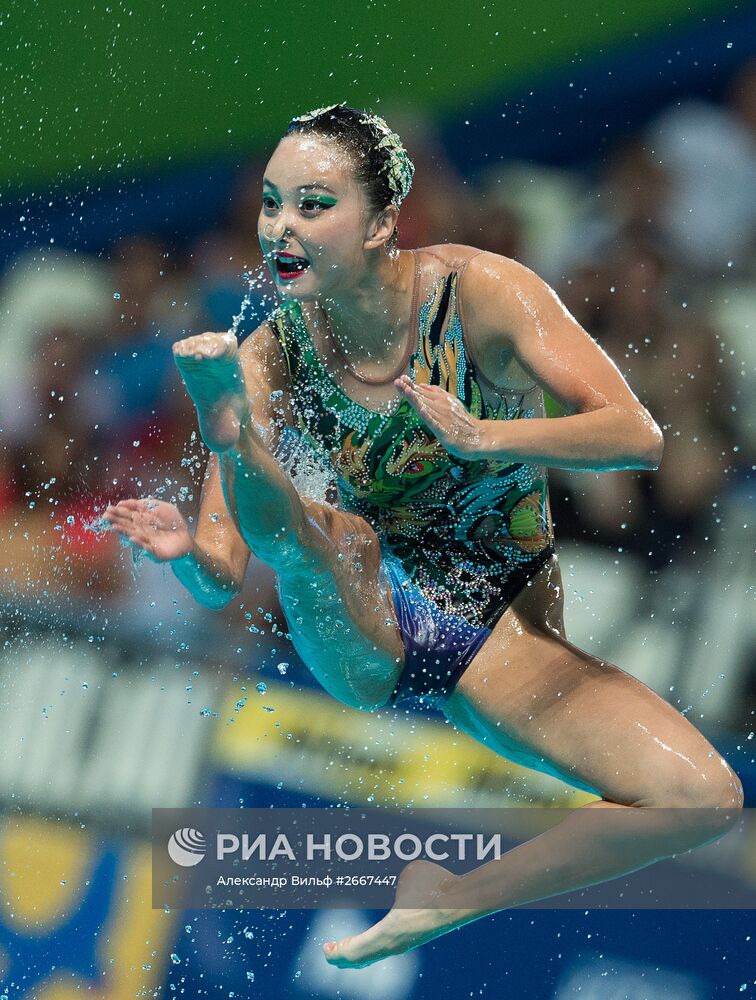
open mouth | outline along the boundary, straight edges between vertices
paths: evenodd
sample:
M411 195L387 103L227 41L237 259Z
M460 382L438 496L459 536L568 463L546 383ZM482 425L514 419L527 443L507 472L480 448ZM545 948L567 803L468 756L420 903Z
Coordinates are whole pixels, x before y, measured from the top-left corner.
M276 272L277 276L283 280L290 280L297 277L305 271L310 265L309 261L304 258L289 254L277 254L274 255Z

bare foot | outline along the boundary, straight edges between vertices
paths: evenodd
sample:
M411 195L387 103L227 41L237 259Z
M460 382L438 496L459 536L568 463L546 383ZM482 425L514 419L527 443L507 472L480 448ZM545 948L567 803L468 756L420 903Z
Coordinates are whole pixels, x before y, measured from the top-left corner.
M205 333L177 341L173 346L174 359L197 410L201 435L207 447L216 452L226 452L238 443L241 425L249 412L249 408L243 374L238 357L238 348L235 335L231 333Z
M469 921L474 914L472 910L447 909L442 907L442 884L458 878L441 866L424 860L417 860L407 865L400 875L394 906L385 917L363 933L324 945L324 954L329 963L340 968L362 968L388 957L401 954L421 945ZM408 900L415 901L422 898L434 903L434 908L411 909L406 907Z

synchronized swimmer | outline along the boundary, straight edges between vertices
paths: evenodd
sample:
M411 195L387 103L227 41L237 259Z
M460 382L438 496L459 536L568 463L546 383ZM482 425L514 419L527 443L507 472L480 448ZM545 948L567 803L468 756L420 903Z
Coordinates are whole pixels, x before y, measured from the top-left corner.
M500 755L599 796L541 835L462 877L428 861L413 861L402 872L393 909L366 932L324 945L325 958L336 966L358 968L411 949L486 914L615 878L720 837L739 816L744 792L732 768L690 722L638 679L574 646L564 634L562 585L548 501L546 468L606 470L658 468L664 447L661 431L612 362L539 277L516 261L469 246L446 244L412 250L397 250L399 210L415 170L399 138L381 118L339 103L293 119L266 166L257 234L282 301L240 349L233 333L203 333L174 344L175 359L198 414L201 436L212 453L194 537L175 505L135 498L107 508L112 527L157 561L170 561L176 576L203 605L219 609L240 592L251 551L275 571L279 598L296 651L323 687L344 704L367 711L411 701L440 708L452 724ZM274 455L284 427L296 429L331 466L338 488L338 507L301 497ZM401 896L421 884L437 902L432 908L403 908ZM544 418L544 390L562 406L564 417ZM643 817L629 837L621 817Z

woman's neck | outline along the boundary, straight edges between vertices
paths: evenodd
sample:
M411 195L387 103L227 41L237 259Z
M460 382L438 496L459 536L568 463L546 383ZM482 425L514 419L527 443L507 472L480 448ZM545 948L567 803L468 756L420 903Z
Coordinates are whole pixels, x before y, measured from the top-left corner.
M357 286L336 298L326 297L316 304L311 315L316 323L323 320L323 309L328 315L327 330L345 356L359 368L360 363L371 365L391 364L404 349L408 333L407 322L411 310L414 281L414 256L409 250L392 259L382 252Z

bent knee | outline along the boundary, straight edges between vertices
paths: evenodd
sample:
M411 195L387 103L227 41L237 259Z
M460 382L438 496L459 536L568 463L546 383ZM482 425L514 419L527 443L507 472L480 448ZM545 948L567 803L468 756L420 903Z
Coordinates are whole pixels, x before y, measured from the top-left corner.
M714 756L707 760L707 766L685 774L677 773L672 781L655 791L651 805L674 808L691 808L716 811L739 812L744 807L744 793L741 780L725 760L714 752Z
M343 559L350 553L359 558L368 570L376 569L381 557L379 539L371 525L363 517L302 497L303 522L297 534L303 553L315 559L319 557L324 560L326 565L333 565L335 559Z

